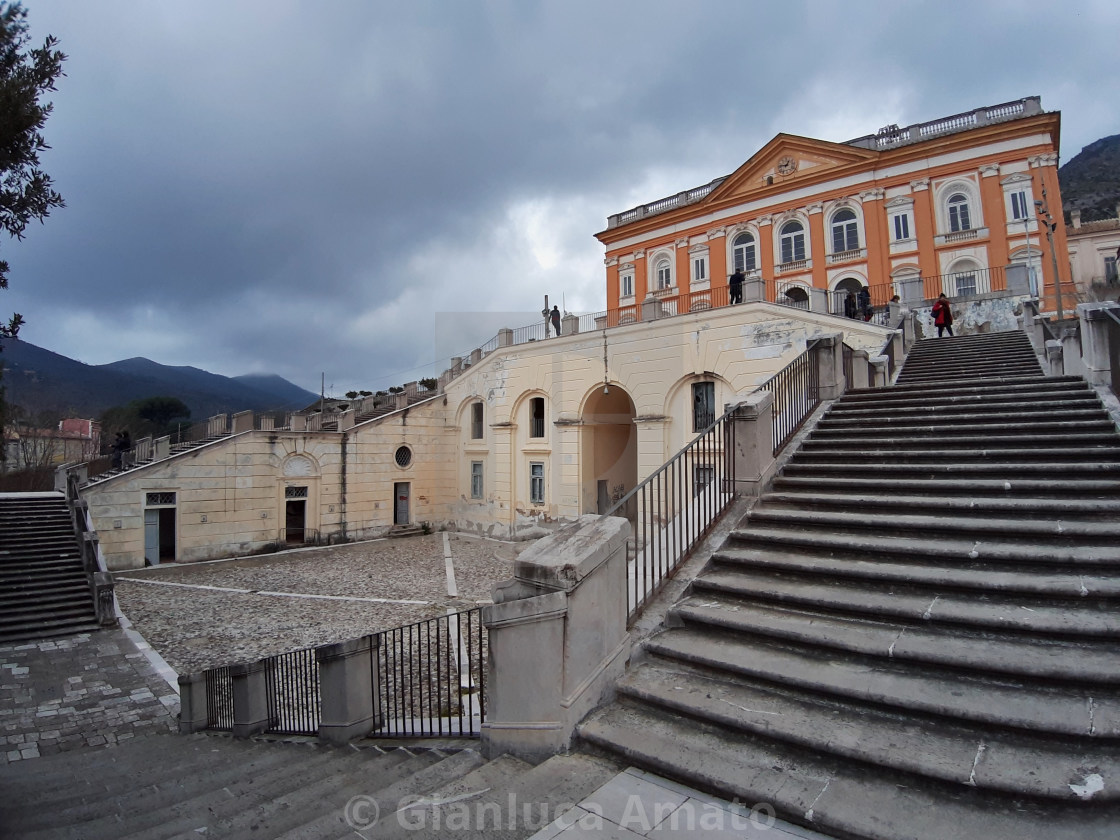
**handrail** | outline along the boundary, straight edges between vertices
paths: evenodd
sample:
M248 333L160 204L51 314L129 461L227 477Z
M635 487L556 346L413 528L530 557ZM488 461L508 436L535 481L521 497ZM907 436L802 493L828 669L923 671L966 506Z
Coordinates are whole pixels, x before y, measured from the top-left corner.
M736 479L735 444L736 422L740 417L738 403L697 434L695 438L606 511L603 516L619 515L631 521L632 533L627 542L628 580L628 623L632 626L646 605L663 587L707 534L735 496ZM819 381L818 342L811 342L802 354L756 389L774 394L773 455L779 454L819 403Z

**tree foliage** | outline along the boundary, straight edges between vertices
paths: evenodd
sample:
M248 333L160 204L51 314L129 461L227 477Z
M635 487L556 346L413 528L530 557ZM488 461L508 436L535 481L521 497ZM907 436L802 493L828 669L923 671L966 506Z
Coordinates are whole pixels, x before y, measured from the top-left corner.
M63 198L54 188L51 178L39 168L39 154L49 148L42 133L53 104L41 101L46 92L54 91L66 57L57 47L59 42L53 36L47 35L41 47L29 48L27 13L20 3L0 2L0 228L16 239L22 239L31 220L44 221L52 210L64 206ZM17 313L0 325L0 338L16 336L24 322L23 316ZM7 288L9 268L8 262L0 258L0 289ZM0 388L0 439L2 439L6 410Z
M101 424L103 441L111 440L112 436L127 429L133 440L148 436L157 437L174 433L176 427L190 418L190 408L178 398L166 396L156 396L133 401L125 405L112 407L104 412L98 420Z

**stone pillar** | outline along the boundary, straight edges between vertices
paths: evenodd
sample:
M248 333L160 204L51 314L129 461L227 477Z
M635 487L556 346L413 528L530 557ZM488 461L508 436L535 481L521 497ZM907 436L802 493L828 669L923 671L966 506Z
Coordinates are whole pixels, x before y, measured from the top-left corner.
M577 316L570 313L562 317L562 335L571 335L578 334L579 330L579 320Z
M264 732L270 723L267 699L265 664L262 659L255 662L228 666L232 682L233 718L232 733L234 737L249 737Z
M394 400L394 409L402 409L408 407L408 396L405 392L401 392L391 395Z
M887 325L892 327L898 325L902 319L904 310L902 304L897 301L889 301L888 306L887 317L888 321Z
M888 357L884 355L879 355L869 359L870 371L870 387L886 387L889 383L889 376L890 374Z
M652 296L648 296L642 301L641 308L641 320L645 322L657 320L661 317L661 305L660 300Z
M1083 361L1082 338L1078 328L1073 326L1062 326L1058 339L1062 344L1063 371L1064 375L1085 377L1085 369Z
M163 436L155 440L153 444L153 459L160 460L170 457L170 436Z
M852 380L846 384L849 389L865 389L870 386L869 377L869 354L867 350L861 349L853 350L852 357Z
M469 361L472 366L477 364L481 361L482 353L480 348L475 348L477 349L472 350L469 357Z
M379 693L376 689L376 649L380 642L380 636L374 635L339 643L320 646L315 649L316 660L319 666L321 713L318 735L320 740L335 744L343 744L366 735L381 725L381 711L378 707Z
M1046 372L1048 376L1060 376L1064 375L1063 351L1063 346L1061 342L1057 340L1047 340L1045 343L1045 362Z
M901 318L904 344L904 348L907 354L915 342L916 338L915 322L916 316L914 311L909 309L903 309Z
M905 305L921 304L924 300L923 281L920 275L912 275L898 278L899 293L901 302Z
M513 346L513 330L510 328L501 328L498 332L498 348Z
M815 313L828 314L829 310L828 306L829 294L827 289L813 287L809 291L809 310Z
M179 730L180 734L190 734L205 730L208 724L208 712L206 694L206 682L204 673L199 672L190 674L180 674L178 680L180 699Z
M753 275L748 277L743 284L743 302L748 303L765 301L765 281L761 275Z
M356 411L352 408L344 411L339 414L338 423L338 431L346 431L354 427L356 418Z
M1120 324L1115 323L1108 313L1120 319L1120 304L1106 302L1077 304L1076 311L1080 322L1081 338L1081 354L1084 378L1092 384L1101 385L1108 385L1114 381L1120 371L1113 371L1113 365L1120 363L1120 360L1115 359L1110 355L1109 334L1110 330L1115 331L1120 339Z
M576 725L592 709L610 698L615 680L623 673L630 648L627 632L627 560L625 546L631 528L626 519L589 514L535 543L514 562L514 579L494 587L494 604L483 609L483 621L489 632L489 703L482 731L484 753L492 758L507 752L534 762L569 748Z
M451 357L451 372L453 376L458 376L462 371L462 365L463 361L462 357Z
M901 367L905 359L906 350L905 346L903 330L894 330L891 337L892 348L896 366Z
M307 416L304 414L293 414L291 417L291 431L296 432L301 432L306 430L307 422Z
M235 434L253 430L254 426L254 411L243 411L233 414L232 420L232 432Z
M733 429L733 482L735 492L750 496L759 496L767 487L773 475L776 462L773 453L774 445L773 392L760 390L754 392L741 401L729 419Z
M114 578L107 572L99 571L94 573L93 578L94 601L97 619L100 626L105 627L116 627L118 623L115 606L114 587Z
M818 373L820 400L836 399L842 395L844 387L843 346L843 333L835 333L818 337L816 347L817 362L819 366Z

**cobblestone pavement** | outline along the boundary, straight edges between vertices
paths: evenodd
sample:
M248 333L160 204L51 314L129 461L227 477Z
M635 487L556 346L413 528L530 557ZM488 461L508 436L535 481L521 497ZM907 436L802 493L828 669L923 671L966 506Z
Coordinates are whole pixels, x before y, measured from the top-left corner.
M57 639L0 646L0 765L76 749L108 746L137 736L177 730L179 697L125 630L109 630Z
M512 560L530 543L506 543L455 534L435 534L410 538L373 541L220 562L164 566L116 574L116 590L120 607L135 627L178 673L187 673L310 646L354 638L489 601L493 584L510 576ZM444 540L452 558L456 594L450 596Z

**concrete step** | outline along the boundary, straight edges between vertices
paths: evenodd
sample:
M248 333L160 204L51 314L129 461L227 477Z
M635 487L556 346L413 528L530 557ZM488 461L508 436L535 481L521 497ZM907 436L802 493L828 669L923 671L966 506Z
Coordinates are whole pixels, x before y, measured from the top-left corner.
M903 431L945 437L964 435L990 434L995 436L1039 433L1061 434L1067 431L1115 432L1115 427L1107 416L1097 409L1091 411L1070 413L1070 417L1057 416L1053 413L1021 413L1011 417L1003 416L994 418L986 414L977 414L966 417L959 416L949 421L918 417L907 419L896 418L888 422L862 420L858 422L829 420L828 414L822 418L809 437L834 435L845 436L883 436L898 435Z
M737 547L770 548L776 550L820 550L844 552L856 552L860 555L944 565L949 568L969 567L978 563L1009 566L1015 569L1064 566L1072 572L1106 574L1115 570L1120 563L1120 557L1113 550L1103 551L1096 545L1053 546L1039 546L1033 541L998 536L982 541L970 539L932 539L927 536L899 536L888 534L865 534L854 540L850 535L832 534L825 531L809 533L784 527L765 527L758 525L747 529L732 531L728 544Z
M877 584L865 579L829 580L817 574L725 567L708 570L693 582L693 592L700 601L713 597L789 608L803 612L821 612L832 616L871 617L930 626L951 625L1000 633L1120 639L1120 591L1112 601L1098 597L1092 600L1074 591L1077 580L1066 580L1061 597L1047 590L1030 597L984 593L942 585L933 587L910 580L899 582L886 580Z
M1066 681L1106 686L1111 690L1120 686L1120 650L1110 626L1107 636L1065 637L1030 636L986 628L977 633L969 626L936 623L929 620L908 621L881 615L873 619L806 609L750 602L707 591L689 598L674 607L674 616L690 627L721 630L846 655L925 664L979 674L997 673L1030 680Z
M1079 480L1112 481L1120 478L1120 463L1083 461L1070 459L1043 462L1006 462L993 459L969 463L941 463L913 464L853 459L846 463L832 462L807 454L790 461L783 469L783 474L789 476L846 477L851 478L872 476L924 480L952 478L983 479L1001 478L1007 485L1025 479L1049 479L1055 481Z
M994 730L1019 730L1058 737L1120 739L1120 695L1114 687L1092 687L1013 678L1009 675L962 671L949 667L943 668L888 656L889 644L879 656L842 655L835 649L802 646L785 639L737 638L732 634L699 627L686 627L658 635L646 644L649 652L667 660L680 661L716 672L806 692L895 709L904 714L919 714L988 726Z
M1120 498L1072 498L1058 499L1005 497L991 498L974 495L929 495L918 492L902 492L902 488L890 488L880 493L866 492L853 488L850 493L816 492L811 489L776 490L767 494L764 501L755 508L788 508L805 511L863 511L866 516L870 512L910 512L920 510L927 515L959 514L981 516L997 516L1004 519L1037 518L1044 515L1062 519L1068 518L1101 521L1101 517L1120 518Z
M832 426L838 421L883 421L889 419L932 418L939 421L945 418L964 419L985 417L988 422L1000 419L1002 415L1010 415L1018 419L1023 415L1045 419L1074 416L1100 417L1103 410L1099 401L1093 396L1075 398L1003 401L989 406L974 401L930 400L926 405L858 404L850 406L838 404L828 412L827 419Z
M1041 802L980 790L971 786L941 783L898 772L883 774L863 764L840 761L783 744L641 707L614 705L592 715L580 728L581 738L627 762L730 800L746 803L769 802L783 819L833 836L879 840L948 840L952 838L1045 838L1052 840L1113 840L1115 823L1120 813L1115 806L1088 809L1056 802ZM1038 826L1045 826L1046 835L1038 835Z
M977 600L1002 594L1066 600L1087 599L1090 604L1097 599L1115 599L1120 597L1120 577L1103 569L1101 574L1079 574L1077 570L1041 566L1016 569L974 562L964 566L936 563L906 562L907 558L877 557L865 553L854 547L847 551L824 547L815 551L807 549L785 550L769 546L756 548L726 544L713 555L713 567L704 577L721 568L800 575L819 575L840 585L848 581L872 587L882 584L897 586L918 586L976 594Z
M836 451L855 452L875 451L892 453L905 452L923 453L932 450L967 450L994 451L1013 450L1017 451L1086 449L1095 451L1120 448L1120 437L1112 431L1082 432L1071 430L1064 433L1038 434L959 434L951 435L934 433L924 434L911 430L912 434L901 436L896 429L885 435L851 434L839 428L812 434L802 444L800 452Z
M919 485L909 478L889 478L876 475L865 475L861 477L845 476L836 472L832 476L788 473L775 477L773 487L780 491L822 490L831 492L876 494L895 493L911 495L926 492L942 495L952 494L983 499L985 503L994 498L1083 499L1111 499L1120 496L1120 479L1090 479L1067 477L1027 479L1018 477L1013 481L996 478L978 478L974 476L957 478L946 476L935 479L923 479Z
M1090 389L1081 377L1041 377L1033 375L1025 377L998 377L998 390L1003 393L1022 393L1031 394L1039 391L1084 393ZM916 397L929 398L929 387L925 384L906 385L902 384L893 384L887 387L850 389L839 399L845 403L872 400L912 399ZM973 379L947 383L939 389L939 393L952 394L981 394L991 392L993 385L986 383L978 383Z
M943 512L896 513L889 517L871 517L863 510L804 510L771 505L767 502L754 508L738 528L752 532L756 527L773 528L784 525L809 533L817 532L860 537L866 534L925 534L931 541L940 539L942 535L952 535L954 540L969 539L984 540L1013 538L1017 541L1027 541L1036 546L1045 545L1069 546L1086 544L1097 547L1120 546L1120 530L1115 521L1088 521L1076 518L1040 519L1000 518L983 509L971 512L955 511L950 516Z
M851 701L809 697L770 687L718 678L695 669L646 663L631 672L618 683L618 692L637 701L691 719L701 719L733 732L791 744L816 754L829 753L874 767L885 773L901 772L980 789L1068 802L1076 799L1068 784L1091 765L1104 775L1120 771L1120 748L1083 739L1075 745L1021 733L990 730L986 727L956 724L930 727L927 720L899 715ZM1120 802L1120 787L1096 796L1097 803ZM898 749L899 744L910 744L912 749Z
M899 443L892 447L866 444L862 447L838 447L828 442L804 445L795 457L797 463L849 462L855 458L863 462L890 461L895 463L914 464L941 462L954 465L990 460L1007 461L1011 460L1044 463L1057 461L1120 462L1120 446L1114 441L1107 444L1088 446L1071 444L1067 446L1054 447L1005 445L985 448L971 448L959 443L944 443L934 446Z

